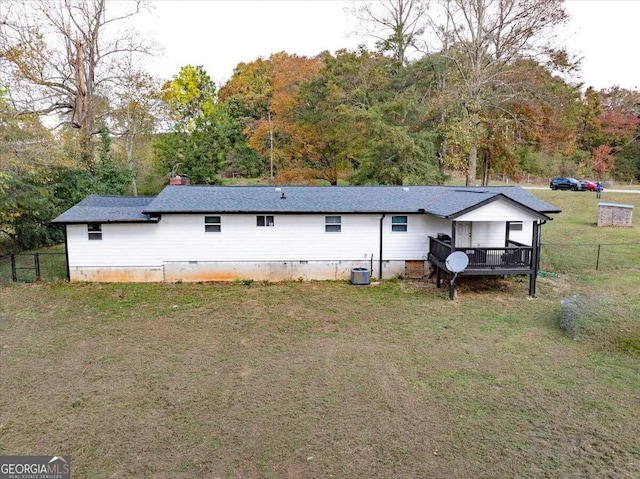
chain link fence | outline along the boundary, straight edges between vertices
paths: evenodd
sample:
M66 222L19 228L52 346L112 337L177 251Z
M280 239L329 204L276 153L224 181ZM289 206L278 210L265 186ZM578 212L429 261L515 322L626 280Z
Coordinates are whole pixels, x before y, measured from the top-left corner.
M47 281L62 280L67 279L66 254L63 252L58 253L48 252L47 253L40 252L36 253L28 253L12 254L0 257L0 283L17 282L34 282L40 280Z
M640 243L617 243L575 244L543 243L541 247L540 262L541 270L563 274L578 273L599 270L604 271L640 269Z
M606 271L640 269L640 243L623 243L575 244L543 243L541 246L540 263L541 270L558 274L573 274L599 270ZM63 280L67 279L66 256L64 252L41 253L22 253L0 257L0 283L19 282L25 282Z

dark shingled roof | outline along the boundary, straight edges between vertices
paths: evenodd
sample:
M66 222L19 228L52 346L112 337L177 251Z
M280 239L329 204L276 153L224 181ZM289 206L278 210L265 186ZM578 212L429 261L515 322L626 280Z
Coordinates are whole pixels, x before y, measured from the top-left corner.
M80 202L53 220L54 223L88 223L127 222L152 222L157 220L150 219L148 215L142 213L143 209L155 198L151 197L130 197L108 196L91 195Z
M501 187L404 186L375 186L331 187L287 186L276 187L266 186L168 186L143 210L148 213L205 213L209 212L226 213L410 213L420 211L442 217L450 217L502 196L510 199L538 213L559 213L559 209L520 187L515 186Z
M545 218L550 213L559 213L560 210L520 187L393 186L312 187L306 186L167 186L156 198L136 197L90 196L54 220L59 223L118 222L149 222L149 214L190 213L356 213L413 213L422 212L445 218L454 218L483 204L502 198L515 202Z

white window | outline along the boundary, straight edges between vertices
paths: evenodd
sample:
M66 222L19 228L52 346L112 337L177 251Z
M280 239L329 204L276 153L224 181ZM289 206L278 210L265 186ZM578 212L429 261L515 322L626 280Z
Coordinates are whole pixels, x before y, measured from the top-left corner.
M99 223L91 223L87 225L88 229L88 239L91 240L102 240L102 235L101 224Z
M274 225L274 216L257 216L257 226L260 227L273 227Z
M523 222L510 222L509 225L509 232L512 232L523 231Z
M204 218L205 228L205 232L221 232L221 216L205 216Z
M397 232L406 232L408 229L408 225L407 216L392 216L392 231Z
M341 232L341 216L325 216L325 232Z

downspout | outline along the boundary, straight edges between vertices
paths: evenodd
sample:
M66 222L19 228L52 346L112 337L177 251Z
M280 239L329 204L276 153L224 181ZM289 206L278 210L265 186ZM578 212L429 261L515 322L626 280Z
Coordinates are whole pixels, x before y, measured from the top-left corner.
M537 251L536 272L536 276L538 275L537 274L540 269L540 259L541 237L541 227L548 222L546 221L548 220L543 220L538 223L537 245L536 249Z
M546 219L541 221L536 221L534 225L532 243L533 248L531 262L532 260L531 269L529 291L529 296L535 298L536 296L536 286L539 269L540 255L540 230L542 225L546 223Z
M69 258L68 239L67 230L68 226L66 223L64 226L64 238L65 248L66 270L66 277L67 281L70 281L70 269Z
M369 272L371 278L373 275L373 261L374 255L375 254L371 253L370 260L370 270Z
M379 242L379 279L382 279L383 249L383 221L386 216L386 213L383 213L380 219Z
M450 251L452 254L455 250L456 240L457 242L456 235L456 221L452 221L451 224L451 240Z

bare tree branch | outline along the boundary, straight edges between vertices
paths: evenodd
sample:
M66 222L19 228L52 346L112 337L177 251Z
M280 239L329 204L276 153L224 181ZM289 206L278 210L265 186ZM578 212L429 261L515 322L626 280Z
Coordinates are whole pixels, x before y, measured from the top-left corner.
M78 128L82 156L90 168L93 162L93 147L92 136L97 129L96 124L104 114L100 111L107 103L106 99L109 93L108 84L124 74L120 68L119 59L132 53L142 54L150 52L149 45L132 34L114 30L145 9L147 3L141 0L125 3L110 3L105 0L32 0L25 2L18 0L3 0L0 6L7 12L0 11L5 20L0 25L0 81L10 85L12 98L22 112L43 115L55 113L62 115L66 123Z

